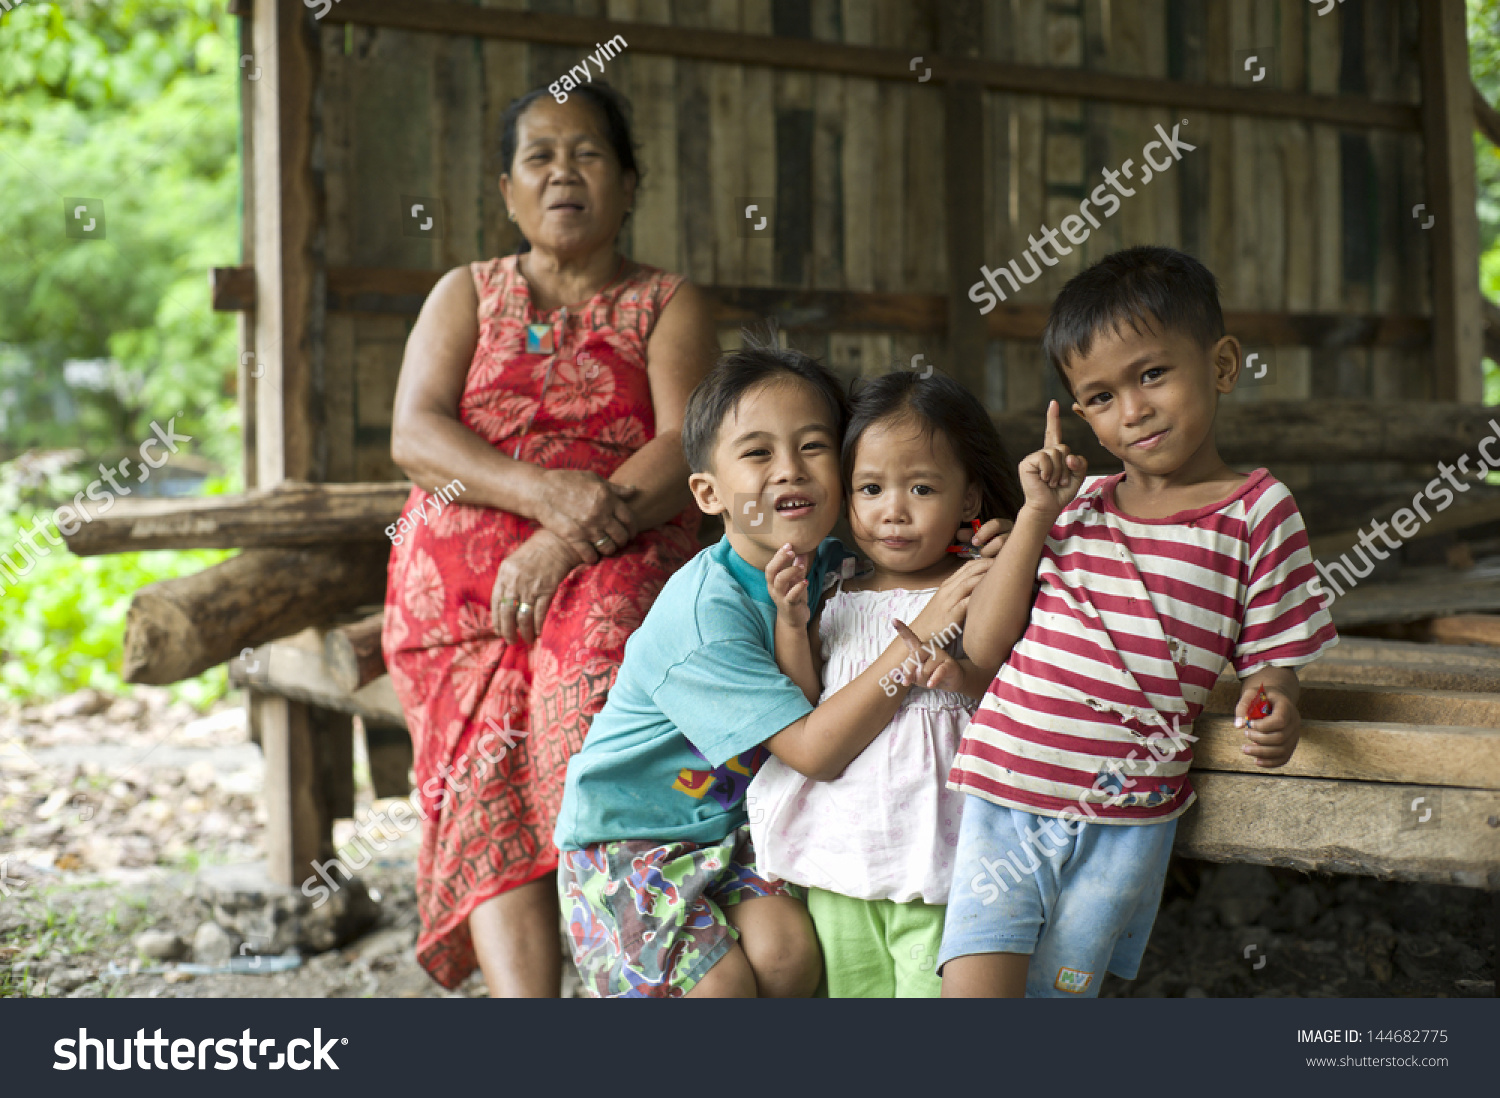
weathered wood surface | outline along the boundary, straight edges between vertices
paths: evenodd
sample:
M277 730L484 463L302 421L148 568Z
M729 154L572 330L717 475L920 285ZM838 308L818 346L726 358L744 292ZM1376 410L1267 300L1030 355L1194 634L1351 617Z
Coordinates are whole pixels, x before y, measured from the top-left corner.
M1218 862L1245 862L1320 872L1354 874L1500 890L1500 791L1199 771L1195 771L1193 781L1200 802L1181 819L1174 848L1178 854ZM1425 826L1417 823L1428 806L1435 811ZM1418 798L1426 798L1416 811L1411 807Z
M381 641L384 616L383 611L358 622L330 629L324 637L324 656L329 675L339 688L352 694L386 673Z
M1332 651L1300 670L1299 675L1304 685L1314 683L1341 683L1413 688L1428 690L1500 693L1500 652L1471 647L1382 640L1344 635Z
M1500 493L1480 489L1480 494L1472 498L1460 496L1445 510L1433 513L1429 506L1430 521L1421 524L1416 532L1404 542L1413 541L1500 520ZM1310 539L1310 547L1315 559L1325 559L1342 554L1359 543L1361 534L1372 528L1367 520L1360 527ZM1382 508L1379 517L1388 524L1392 513L1398 508ZM1384 545L1372 532L1371 539L1378 547ZM1399 504L1410 510L1410 499L1405 499ZM1432 501L1424 497L1423 504L1428 507ZM1475 491L1472 481L1468 490Z
M1335 625L1341 628L1371 624L1410 622L1469 611L1500 611L1500 576L1466 573L1456 576L1447 575L1428 578L1412 578L1396 583L1373 584L1363 583L1335 599L1330 608ZM1325 583L1325 590L1334 593Z
M341 0L323 20L330 26L342 23L590 48L622 32L634 52L705 61L768 66L852 77L868 77L905 82L913 80L909 49L890 49L747 34L680 25L669 27L532 12L497 12L455 3L404 4L398 0ZM983 58L946 57L933 68L932 82L971 81L992 90L1091 99L1173 108L1189 103L1199 110L1412 130L1419 128L1416 108L1403 103L1380 103L1354 96L1311 95L1299 92L1137 77L1107 72L999 62Z
M354 607L384 601L388 548L377 545L323 550L250 550L196 574L152 583L136 592L127 615L123 677L128 682L164 684L180 681L236 657L246 648L332 618Z
M284 481L275 487L234 496L141 500L117 500L110 512L84 524L73 535L63 535L69 549L78 556L151 550L201 548L253 548L315 546L335 542L378 542L388 540L384 528L397 521L411 489L410 483L324 484Z
M1433 642L1454 645L1480 645L1500 647L1500 615L1488 614L1461 614L1436 618L1426 624L1426 633Z
M388 675L383 675L353 692L346 691L332 678L323 655L324 633L321 629L309 628L301 633L258 645L246 659L232 659L228 667L231 684L264 693L359 716L366 720L406 728L406 721Z

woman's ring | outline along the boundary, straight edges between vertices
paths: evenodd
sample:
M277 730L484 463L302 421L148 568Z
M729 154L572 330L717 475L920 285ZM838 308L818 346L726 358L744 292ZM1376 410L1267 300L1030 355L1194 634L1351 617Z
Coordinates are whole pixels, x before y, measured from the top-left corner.
M531 604L520 602L517 609L518 616L525 616L530 614L532 610Z
M607 534L593 541L593 545L602 552L613 545L613 540Z

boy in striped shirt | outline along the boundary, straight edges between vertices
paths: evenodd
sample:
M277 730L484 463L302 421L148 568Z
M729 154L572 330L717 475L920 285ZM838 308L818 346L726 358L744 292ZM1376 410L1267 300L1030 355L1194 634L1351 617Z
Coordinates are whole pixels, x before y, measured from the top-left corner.
M1330 618L1308 586L1315 575L1302 520L1289 491L1262 468L1247 476L1230 469L1216 451L1214 422L1219 396L1234 389L1242 363L1238 340L1225 334L1215 278L1200 262L1169 248L1137 247L1112 254L1071 279L1054 302L1044 340L1045 350L1102 446L1124 463L1124 473L1085 480L1086 462L1061 443L1058 403L1049 405L1045 446L1020 464L1026 502L1005 547L969 601L963 644L976 664L1000 667L960 746L948 785L967 793L939 966L945 997L1097 995L1104 971L1134 979L1158 908L1177 820L1191 804L1191 728L1223 668L1231 665L1242 683L1235 724L1246 729L1244 752L1265 768L1290 760L1299 735L1297 669L1337 641Z

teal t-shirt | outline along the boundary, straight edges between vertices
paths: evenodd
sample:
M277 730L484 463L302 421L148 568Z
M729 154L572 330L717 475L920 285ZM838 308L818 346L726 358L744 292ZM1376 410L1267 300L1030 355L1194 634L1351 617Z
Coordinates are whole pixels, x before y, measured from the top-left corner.
M803 693L776 665L773 646L775 610L763 573L736 554L726 537L691 560L668 580L641 626L628 640L619 674L580 751L570 761L554 841L559 848L572 851L597 842L637 839L715 843L749 821L743 802L749 782L769 754L763 742L813 710ZM826 538L815 555L808 582L815 610L826 576L836 571L846 552L836 538Z

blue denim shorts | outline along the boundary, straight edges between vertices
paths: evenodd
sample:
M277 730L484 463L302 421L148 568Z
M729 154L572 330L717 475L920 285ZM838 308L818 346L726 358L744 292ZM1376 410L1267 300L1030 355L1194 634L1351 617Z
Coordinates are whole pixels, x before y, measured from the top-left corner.
M955 957L997 952L1031 954L1026 993L1028 997L1097 996L1104 971L1129 979L1136 976L1159 905L1176 829L1176 820L1145 824L1103 824L1080 819L1064 820L1004 807L970 794L965 800L938 968Z

